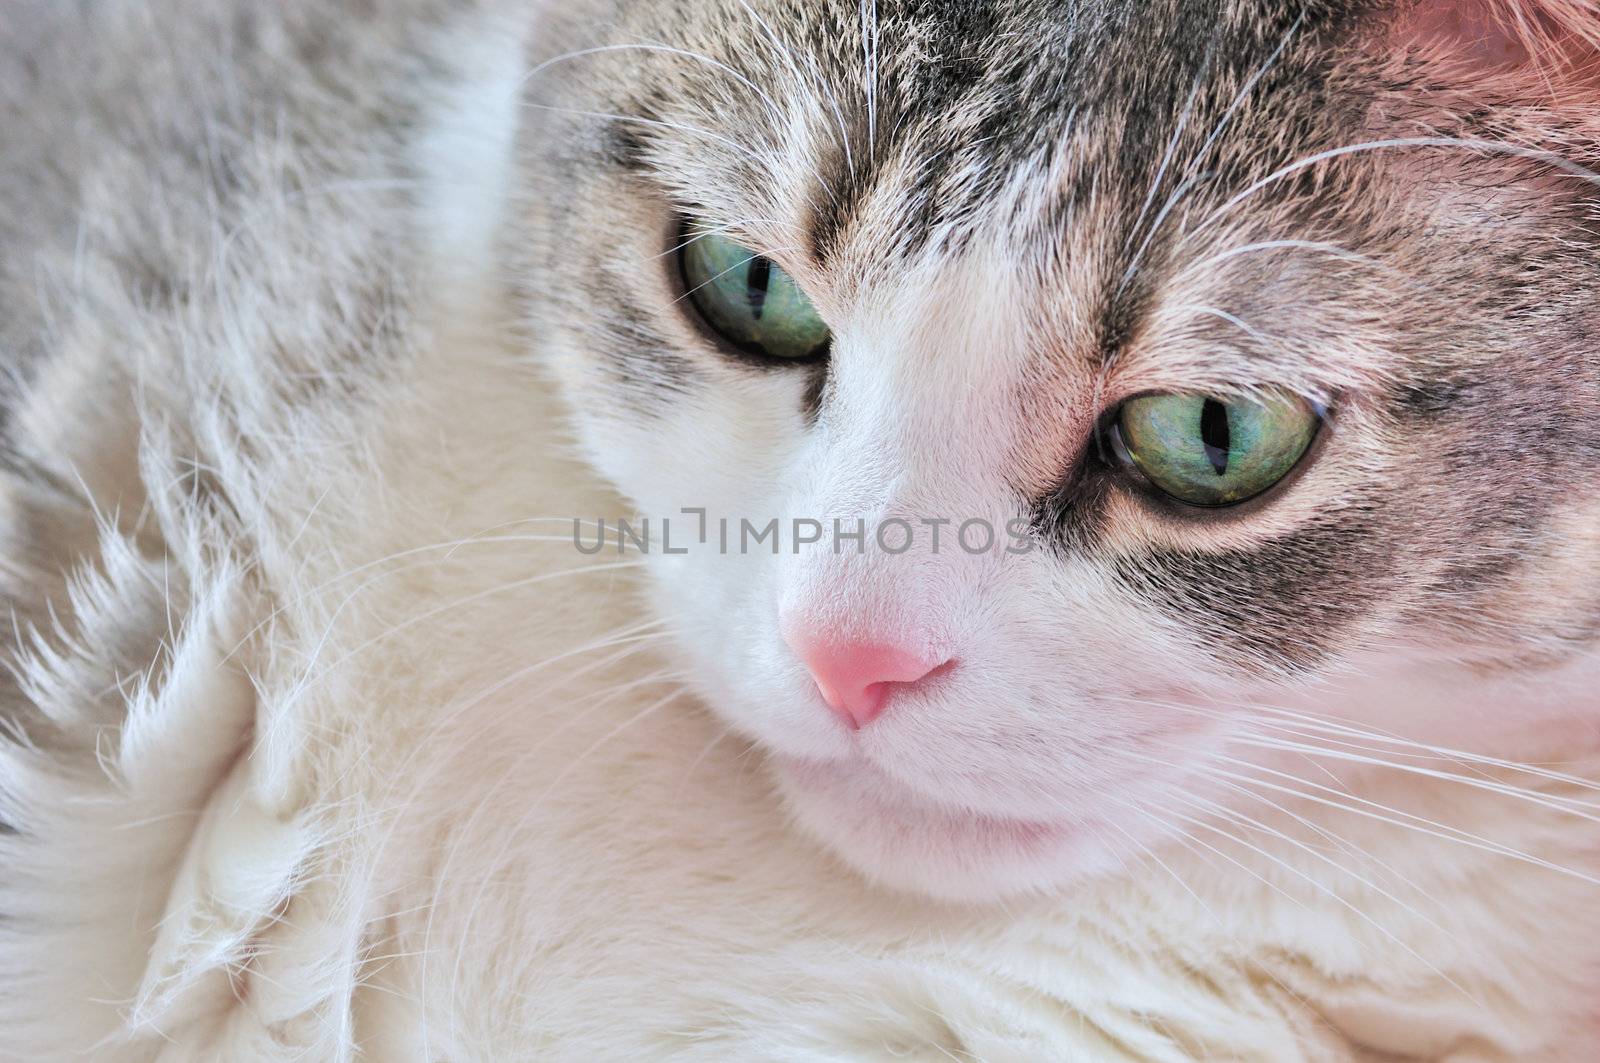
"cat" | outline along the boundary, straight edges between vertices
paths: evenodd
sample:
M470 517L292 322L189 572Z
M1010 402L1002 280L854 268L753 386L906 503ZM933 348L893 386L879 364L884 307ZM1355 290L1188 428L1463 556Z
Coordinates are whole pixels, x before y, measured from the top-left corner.
M1600 605L1600 364L1593 350L1600 16L1588 2L1364 4L1277 0L638 0L283 0L279 4L13 0L0 24L0 340L7 367L3 589L16 621L0 703L0 1057L28 1060L988 1059L1137 1060L1590 1059L1600 1031L1600 731L1594 650Z

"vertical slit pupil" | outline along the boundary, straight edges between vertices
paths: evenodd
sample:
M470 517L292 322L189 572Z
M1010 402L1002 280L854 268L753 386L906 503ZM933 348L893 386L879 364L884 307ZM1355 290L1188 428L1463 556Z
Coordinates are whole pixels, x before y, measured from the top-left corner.
M1227 472L1231 447L1231 436L1227 405L1214 399L1206 399L1203 405L1200 420L1200 434L1206 456L1217 476L1223 476Z
M768 258L756 256L750 259L747 268L747 299L754 317L758 321L762 319L771 281L772 263Z

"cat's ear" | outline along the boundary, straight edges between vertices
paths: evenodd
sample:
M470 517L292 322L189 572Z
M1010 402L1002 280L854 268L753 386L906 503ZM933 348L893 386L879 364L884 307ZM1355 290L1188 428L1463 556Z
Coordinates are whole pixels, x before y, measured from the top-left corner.
M1550 87L1563 86L1569 91L1600 87L1600 0L1402 0L1391 25L1390 48L1446 63L1465 72L1491 76L1521 73L1536 75Z

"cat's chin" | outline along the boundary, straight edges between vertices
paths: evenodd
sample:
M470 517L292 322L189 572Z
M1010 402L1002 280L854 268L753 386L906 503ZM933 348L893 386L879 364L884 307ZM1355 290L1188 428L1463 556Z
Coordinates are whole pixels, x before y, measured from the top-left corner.
M868 767L775 757L771 762L784 797L800 826L873 883L943 901L987 904L1023 894L1045 892L1123 866L1117 852L1103 843L1094 823L1015 818L951 809L916 795Z

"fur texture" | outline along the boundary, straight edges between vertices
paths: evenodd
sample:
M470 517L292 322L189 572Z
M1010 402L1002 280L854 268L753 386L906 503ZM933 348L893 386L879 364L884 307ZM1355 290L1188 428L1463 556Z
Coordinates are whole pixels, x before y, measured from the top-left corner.
M18 618L0 766L0 1054L22 1060L987 1059L1586 1059L1598 1031L1595 633L1600 379L1592 347L1594 125L1580 48L1590 11L1575 3L1523 9L1572 45L1556 65L1513 56L1406 11L1234 4L581 4L555 11L439 0L251 5L105 0L73 10L31 1L8 9L0 69L0 339L15 370L7 431L4 589ZM1091 460L1085 445L1100 407L1133 390L1270 386L1337 403L1336 434L1275 505L1211 523L1164 515ZM572 549L571 517L623 513L590 464L647 514L1024 516L1046 547L1009 566L990 556L584 557ZM683 212L735 232L802 280L837 334L827 371L752 369L716 349L682 312L665 262ZM907 697L855 744L833 729L777 634L784 609L830 625L909 623L960 648L951 686ZM1030 847L1011 826L1064 819L1080 828Z

